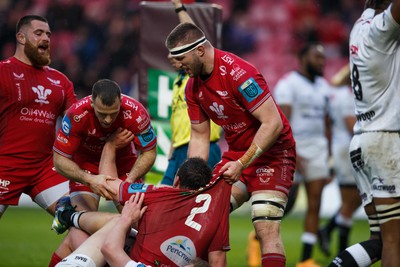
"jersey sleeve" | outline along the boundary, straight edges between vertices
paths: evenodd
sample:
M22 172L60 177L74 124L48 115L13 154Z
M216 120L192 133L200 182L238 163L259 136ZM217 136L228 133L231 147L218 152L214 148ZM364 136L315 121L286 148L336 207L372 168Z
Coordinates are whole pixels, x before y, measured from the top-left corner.
M74 120L71 121L72 115L69 111L63 118L62 121L61 126L57 133L53 148L54 151L61 155L65 157L71 158L73 154L78 148L80 144L81 140L78 133L78 126L73 123Z
M385 11L375 16L371 23L369 34L367 36L368 40L366 41L372 46L379 51L391 54L398 46L400 31L400 26L394 19L391 13L391 4Z
M132 132L135 136L134 142L136 150L143 151L148 151L152 149L156 146L157 140L155 132L151 124L150 116L145 107L136 100L132 99L125 98L124 101L126 110L122 111L127 115L123 116L129 118L128 130Z
M240 78L237 84L236 81L234 86L237 90L236 95L240 98L241 102L246 108L249 112L253 112L255 110L265 102L271 95L268 85L266 81L262 75L254 70L248 70L249 75L243 75L241 79Z
M66 88L66 96L65 111L69 109L77 100L73 84L70 80L67 79Z
M194 82L195 82L193 78L190 78L187 83L186 85L185 92L185 98L187 105L189 118L190 118L191 123L195 124L199 124L209 119L196 100L196 98L194 90Z
M141 132L135 134L134 145L135 143L135 148L140 151L148 151L152 149L156 146L157 141L156 134L151 124L146 129Z

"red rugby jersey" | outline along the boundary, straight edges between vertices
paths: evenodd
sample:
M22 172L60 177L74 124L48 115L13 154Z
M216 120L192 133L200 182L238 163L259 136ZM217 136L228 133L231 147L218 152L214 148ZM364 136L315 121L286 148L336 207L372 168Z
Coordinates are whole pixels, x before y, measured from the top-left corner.
M39 167L47 158L52 156L52 148L55 138L55 134L57 118L76 101L76 97L72 83L64 74L50 67L36 68L11 57L0 62L0 160L2 168L35 168L35 164Z

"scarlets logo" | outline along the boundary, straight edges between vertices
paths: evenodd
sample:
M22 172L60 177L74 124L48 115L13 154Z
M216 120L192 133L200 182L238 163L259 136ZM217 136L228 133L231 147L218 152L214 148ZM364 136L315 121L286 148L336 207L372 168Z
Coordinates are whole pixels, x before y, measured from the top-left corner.
M216 113L219 119L226 119L229 117L224 114L224 106L222 105L218 105L218 103L214 102L213 103L210 107L209 105L210 110Z
M38 99L35 99L35 102L43 104L49 104L49 102L46 97L52 93L52 90L50 89L45 89L44 86L40 85L36 86L38 87L32 87L33 92L34 92L38 95Z

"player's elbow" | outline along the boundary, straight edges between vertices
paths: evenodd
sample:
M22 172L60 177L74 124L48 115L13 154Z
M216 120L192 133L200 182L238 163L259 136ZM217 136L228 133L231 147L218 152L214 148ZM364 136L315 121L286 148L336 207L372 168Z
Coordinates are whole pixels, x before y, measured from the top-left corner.
M63 172L62 171L62 167L61 169L62 163L63 156L62 156L56 152L54 150L53 152L53 162L55 170L59 173Z

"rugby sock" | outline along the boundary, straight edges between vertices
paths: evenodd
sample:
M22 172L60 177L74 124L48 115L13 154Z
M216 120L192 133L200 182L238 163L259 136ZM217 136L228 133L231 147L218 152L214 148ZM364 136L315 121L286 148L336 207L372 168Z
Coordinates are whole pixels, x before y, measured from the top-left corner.
M310 258L311 258L313 247L317 240L317 236L315 234L307 232L306 232L302 234L301 240L303 244L302 258L301 259L302 262Z
M349 237L351 228L346 226L340 225L338 226L339 234L339 252L344 250L347 248L348 242Z
M337 225L337 219L336 219L339 215L337 212L329 221L323 229L325 230L328 235L330 235L333 230Z
M368 267L373 263L381 259L382 243L380 239L371 239L354 245L341 252L327 267Z
M286 259L284 255L276 253L267 253L262 255L262 267L285 267L286 263Z
M54 252L52 255L51 260L48 266L49 267L53 267L63 259L61 258Z
M79 223L79 219L82 214L86 212L78 211L71 211L67 210L62 212L61 217L69 226L73 226L79 229L80 229Z
M346 218L344 217L340 214L339 213L336 217L336 223L338 227L339 237L339 253L347 248L350 231L353 223L352 219Z

